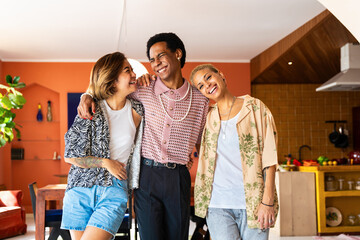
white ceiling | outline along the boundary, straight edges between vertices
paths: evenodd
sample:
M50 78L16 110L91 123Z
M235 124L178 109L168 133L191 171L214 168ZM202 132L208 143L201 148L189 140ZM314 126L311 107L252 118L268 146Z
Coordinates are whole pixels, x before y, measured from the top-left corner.
M247 62L251 59L326 9L316 0L104 0L62 0L58 1L50 0L0 0L0 60L5 61L95 61L104 54L115 51L122 51L129 57L140 60L146 61L146 41L153 35L160 32L175 32L184 42L187 52L187 61Z

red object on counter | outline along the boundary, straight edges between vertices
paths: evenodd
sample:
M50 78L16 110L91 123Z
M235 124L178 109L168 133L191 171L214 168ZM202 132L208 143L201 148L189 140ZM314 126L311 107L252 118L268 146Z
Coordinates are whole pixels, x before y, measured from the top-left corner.
M293 165L297 166L301 166L301 164L298 160L294 159L293 160Z
M360 164L360 151L354 151L350 152L348 156L350 158L348 159L353 159L353 164L355 165Z
M21 234L26 234L27 226L25 222L25 211L21 204L22 198L22 190L6 190L4 191L0 191L0 239L1 239Z

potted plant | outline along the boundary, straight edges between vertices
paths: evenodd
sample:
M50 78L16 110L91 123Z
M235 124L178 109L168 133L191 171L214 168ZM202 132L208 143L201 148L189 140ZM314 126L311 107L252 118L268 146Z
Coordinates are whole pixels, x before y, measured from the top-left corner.
M15 89L17 89L25 87L25 83L19 82L20 78L19 76L15 76L13 79L10 75L6 75L6 83L8 86L0 84L0 140L0 147L3 147L6 143L10 143L13 140L14 136L13 130L15 130L18 138L20 138L20 132L17 126L20 126L13 121L16 116L16 114L12 112L12 109L21 109L26 102L25 98L24 98L20 92Z

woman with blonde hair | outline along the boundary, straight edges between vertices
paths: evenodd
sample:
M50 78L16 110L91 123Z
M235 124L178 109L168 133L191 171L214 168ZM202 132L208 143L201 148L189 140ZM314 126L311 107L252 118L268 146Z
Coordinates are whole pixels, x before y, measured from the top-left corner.
M200 150L198 167L195 184L195 214L201 217L206 217L211 238L215 240L233 240L237 239L252 240L268 239L269 227L273 226L277 214L278 208L274 179L277 162L277 139L275 123L270 110L259 100L248 95L236 97L231 94L227 87L224 74L210 64L196 66L190 76L191 82L203 95L216 103L209 111L203 132Z
M136 76L131 66L123 54L118 52L102 56L95 64L91 72L90 87L95 99L95 112L91 120L76 117L72 126L65 135L65 162L72 164L68 177L68 182L63 204L63 214L61 228L70 230L72 239L112 239L118 230L123 219L127 205L128 194L127 165L138 163L138 171L140 164L140 153L133 154L139 158L129 158L133 148L137 128L142 121L143 108L139 102L125 98L137 89ZM140 149L142 127L140 126L137 136L135 149ZM129 176L129 181L136 181L137 174Z

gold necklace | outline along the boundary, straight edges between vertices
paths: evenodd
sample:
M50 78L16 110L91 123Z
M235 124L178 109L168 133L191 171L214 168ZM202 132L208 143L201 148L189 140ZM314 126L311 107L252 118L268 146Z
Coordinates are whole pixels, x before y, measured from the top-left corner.
M233 99L228 115L228 117L225 123L223 134L223 138L225 141L226 137L226 128L229 120L230 114L231 116L231 111L235 102L236 97L234 95Z

